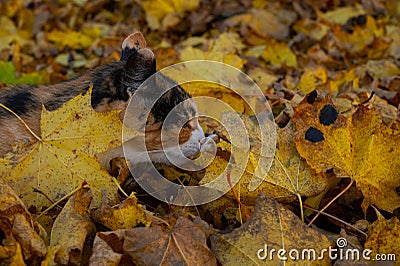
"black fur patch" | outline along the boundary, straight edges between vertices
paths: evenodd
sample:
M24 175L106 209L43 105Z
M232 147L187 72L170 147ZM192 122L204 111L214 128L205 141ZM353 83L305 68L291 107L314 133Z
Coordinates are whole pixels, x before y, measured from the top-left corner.
M191 98L190 95L179 86L175 86L162 96L155 104L151 111L155 119L155 122L163 122L168 114L170 113L173 108L181 102L187 99ZM183 119L187 122L192 116L187 112L191 110L187 110L183 106L179 106L181 107L175 110L177 111L176 117L172 117L172 122L175 118L178 122ZM167 130L169 125L164 125ZM192 111L195 112L194 108Z
M121 61L128 61L126 60L130 57L129 56L136 53L137 54L138 52L136 48L132 48L126 47L122 50L122 54L120 60Z
M61 91L55 93L53 98L50 99L44 103L45 108L49 111L53 111L59 108L64 103L69 100L70 100L76 96L75 94L66 94L66 92L65 91Z
M26 85L23 89L19 89L12 93L6 97L2 98L0 98L0 102L1 102L7 107L12 110L18 115L22 115L28 112L32 107L36 107L40 104L38 100L34 94L29 91L30 87ZM8 114L12 114L9 112L3 112L3 110L0 114L2 115L7 113Z
M95 108L106 99L108 104L115 101L129 101L129 95L127 91L127 88L123 85L122 80L124 69L123 64L118 62L110 65L106 65L101 71L96 71L95 75L95 79L93 80L92 103L93 108Z
M156 72L156 63L155 59L150 60L143 57L137 52L130 55L125 64L124 71L121 82L122 84L127 90L132 95L140 85L148 78Z

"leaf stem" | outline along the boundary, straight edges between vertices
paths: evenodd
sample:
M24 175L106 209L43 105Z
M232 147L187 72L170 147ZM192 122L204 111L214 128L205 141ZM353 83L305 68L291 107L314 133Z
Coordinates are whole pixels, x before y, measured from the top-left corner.
M301 217L301 219L304 223L304 211L303 204L300 193L296 193L296 195L299 201L300 209Z
M368 235L364 232L358 228L351 224L343 220L328 213L319 211L317 209L310 207L312 206L304 205L304 207L311 210L315 212L320 212L321 214L331 218L338 221L343 224L349 227L350 227L356 231L360 233L364 236L367 237Z
M118 181L115 177L112 177L112 180L113 182L117 187L123 194L126 198L130 198L129 197L125 191L123 190Z
M25 122L21 117L12 110L6 106L1 103L0 102L0 107L1 107L9 112L15 116L26 128L38 141L39 141L43 140L32 131L32 130Z
M243 205L236 193L232 184L231 177L230 178L231 173L231 169L228 169L227 174L227 180L229 185L231 189L231 191L235 200L240 205L238 206L242 206Z
M348 190L349 190L353 183L354 183L354 179L351 179L351 181L348 186L337 195L327 204L320 210L318 212L308 224L308 226L311 226L313 223L319 216L322 212L326 210L332 203L342 195Z
M66 199L67 199L73 195L78 191L84 187L88 183L85 181L83 181L77 188L70 192L66 195L57 201L55 202L45 210L39 214L39 215L35 217L35 220L39 220L38 219L49 211L60 203Z

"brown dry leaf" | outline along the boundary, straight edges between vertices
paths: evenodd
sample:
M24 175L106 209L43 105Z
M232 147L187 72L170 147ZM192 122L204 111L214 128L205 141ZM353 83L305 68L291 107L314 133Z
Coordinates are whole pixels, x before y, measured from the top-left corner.
M296 23L293 27L297 32L301 32L313 39L319 41L323 38L328 34L329 28L328 26L322 23L306 18L298 21Z
M217 265L216 258L207 245L207 237L202 225L191 221L183 217L179 217L174 227L164 232L161 227L157 226L148 228L136 228L125 231L125 238L123 246L125 252L129 254L135 263L141 265L175 265L179 264L192 265Z
M321 101L315 101L313 94L307 96L295 110L294 122L296 126L296 130L294 138L296 146L301 156L306 159L308 164L318 172L330 172L335 169L339 175L343 173L356 181L358 187L365 197L362 206L365 213L369 204L373 204L387 211L391 212L400 206L400 197L396 191L400 184L400 149L396 148L400 140L400 132L385 126L379 113L374 109L369 110L361 104L350 117L346 118L339 113L328 96Z
M89 215L89 208L92 198L91 190L87 188L83 188L70 198L59 215L57 217L53 225L50 241L50 246L54 248L54 263L65 265L69 264L73 264L77 265L81 263L83 248L87 238L94 234L95 230L95 226Z
M149 226L151 222L149 218L147 217L142 205L137 203L137 198L132 195L126 199L120 204L116 206L110 207L107 202L104 192L103 202L100 208L92 212L91 216L94 221L103 225L112 230L123 229L128 228L132 228L136 226L140 223L146 226Z
M116 203L116 186L111 182L111 177L100 165L95 155L122 144L121 143L122 122L120 120L118 111L100 113L93 110L90 103L91 95L90 90L85 96L80 95L69 101L56 110L51 112L43 109L41 120L41 139L18 147L13 153L6 155L8 160L0 160L2 174L1 178L13 188L26 204L38 206L49 205L48 201L41 195L32 191L33 187L39 189L53 199L59 199L85 181L91 186L94 196L94 206L100 206L102 189L106 189L108 198L111 203Z
M12 236L11 238L7 235L3 236L6 237L2 240L4 247L0 245L0 261L1 265L22 266L27 265L24 260L24 257L22 251L21 246ZM0 231L1 230L5 229L5 224L0 227ZM5 230L7 230L11 231L13 229L10 227ZM2 231L5 233L6 235L6 231ZM0 218L0 222L2 222L1 220Z
M94 243L92 256L90 259L90 265L97 265L101 262L107 261L108 265L170 265L179 262L188 265L198 265L202 264L209 265L216 265L216 259L206 245L206 240L209 229L205 228L203 223L198 219L192 222L185 218L179 218L173 229L164 231L161 226L157 226L148 228L139 228L123 229L110 232L105 232L97 233Z
M19 245L17 241L15 239L12 233L12 225L8 218L6 217L0 216L0 229L3 235L2 240L0 247L0 261L5 261L3 262L11 263L17 255L18 245ZM23 260L22 259L22 264L24 264ZM1 194L0 196L3 197Z
M325 256L323 260L295 260L290 256L289 251L296 248L300 255L303 249L315 249L316 257L319 256L322 249L326 249L332 245L328 238L321 233L313 229L306 226L299 218L272 199L261 192L257 199L254 212L249 221L244 224L239 228L227 234L215 234L211 236L211 245L214 253L223 265L296 265L300 262L309 265L331 265L329 257ZM278 250L284 249L286 253L280 255L287 257L287 261L279 260L275 252L273 258L268 257L272 249ZM266 258L261 258L266 255ZM261 259L257 256L260 255Z
M46 249L44 241L35 231L39 226L32 218L30 214L22 202L12 189L7 185L1 182L0 183L0 230L4 235L0 244L0 261L4 260L17 265L25 260L34 263L38 263L46 254ZM21 250L23 253L23 258L20 256L22 255Z
M89 261L89 265L107 265L114 266L121 265L121 260L123 256L123 249L122 245L123 245L124 234L125 230L116 230L118 231L106 232L100 232L96 234L93 245L93 251ZM128 262L123 265L129 265Z
M277 16L276 12L271 11L262 9L253 9L248 13L252 16L248 24L248 25L254 32L260 36L265 37L272 37L276 39L281 40L287 38L289 34L289 25L284 23L284 22L279 20Z
M373 252L370 255L371 258L375 258L376 254L394 254L399 257L400 253L400 244L399 240L400 232L400 222L397 217L393 217L387 221L382 215L378 214L378 220L371 224L369 228L369 232L368 237L364 245L364 249L369 249Z

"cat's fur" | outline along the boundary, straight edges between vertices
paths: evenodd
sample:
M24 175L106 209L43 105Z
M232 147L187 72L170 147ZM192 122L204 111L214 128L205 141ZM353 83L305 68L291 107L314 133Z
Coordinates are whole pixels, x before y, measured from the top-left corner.
M47 85L35 87L26 85L18 86L13 86L0 90L0 102L18 114L36 134L40 135L40 124L41 108L43 104L48 110L55 110L65 102L80 94L86 93L90 85L93 84L92 99L92 107L97 111L120 110L125 109L130 98L144 81L156 72L156 67L154 55L146 46L146 42L141 33L135 32L125 39L122 45L122 55L120 61L100 66L91 70L80 76L67 81L52 85ZM204 134L197 120L197 109L189 94L167 77L160 75L154 83L155 87L150 89L158 90L156 86L167 83L174 87L163 95L156 103L152 109L147 121L143 121L146 133L146 146L148 151L152 151L150 157L155 162L168 162L164 154L160 136L163 123L168 113L180 102L186 101L178 112L180 117L188 122L181 128L169 125L166 131L169 137L179 137L179 146L171 147L177 155L181 150L184 156L192 156L198 153L200 148L200 141L204 138ZM32 139L32 135L14 115L0 107L0 157L10 151L15 143L28 141ZM141 162L142 158L139 153L131 152L128 159L133 163ZM115 151L110 155L121 156L121 150ZM140 97L146 98L146 90ZM130 114L133 118L141 114Z

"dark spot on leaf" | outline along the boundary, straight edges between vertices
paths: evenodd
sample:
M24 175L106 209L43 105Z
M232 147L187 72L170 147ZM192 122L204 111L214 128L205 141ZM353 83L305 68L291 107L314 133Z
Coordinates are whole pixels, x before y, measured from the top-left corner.
M328 104L322 108L319 118L320 123L326 126L333 124L336 120L338 116L338 112L337 111L332 105Z
M307 97L306 100L307 98L307 103L312 104L314 103L318 95L317 91L315 90L313 91L306 96Z
M359 16L355 18L355 20L356 24L361 26L366 24L367 19L366 16L367 15L359 15Z
M310 141L311 142L315 143L318 142L325 140L324 139L323 133L319 130L313 127L310 127L305 134L305 139Z
M327 174L333 173L334 169L335 168L331 168L329 169L328 169L324 172Z

